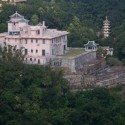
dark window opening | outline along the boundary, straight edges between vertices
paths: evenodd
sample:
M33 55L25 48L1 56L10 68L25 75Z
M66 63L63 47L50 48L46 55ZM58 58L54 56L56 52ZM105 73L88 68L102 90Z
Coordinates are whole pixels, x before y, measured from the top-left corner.
M27 43L27 39L25 39L26 45Z
M25 50L25 55L29 54L28 53L28 50L26 48Z
M42 52L42 56L45 56L45 50L43 48Z
M92 49L92 47L88 47L88 49Z
M64 50L66 50L66 45L64 45Z
M45 39L43 39L43 44L45 44Z
M38 59L38 64L40 64L40 59Z
M36 34L37 32L38 36L40 34L40 30L37 30Z

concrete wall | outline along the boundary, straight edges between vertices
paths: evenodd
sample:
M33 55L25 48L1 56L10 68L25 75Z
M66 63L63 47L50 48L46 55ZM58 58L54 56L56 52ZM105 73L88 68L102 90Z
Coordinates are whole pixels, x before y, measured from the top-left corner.
M87 52L79 55L75 57L70 58L66 57L68 58L62 58L62 65L60 66L64 67L67 67L71 69L71 72L75 72L79 69L82 68L90 62L96 60L96 52L94 51L90 52Z
M71 69L71 72L76 72L75 66L76 68L75 63L75 59L73 58L64 58L63 57L61 66L63 67L67 67Z

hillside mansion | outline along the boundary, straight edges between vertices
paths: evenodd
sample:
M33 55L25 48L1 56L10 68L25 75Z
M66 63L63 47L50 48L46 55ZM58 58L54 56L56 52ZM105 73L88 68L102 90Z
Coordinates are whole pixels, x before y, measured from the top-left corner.
M3 46L7 45L16 46L17 49L23 48L23 52L26 56L25 57L25 62L31 64L45 64L49 62L50 60L54 58L58 55L63 55L67 49L67 38L68 32L66 31L59 31L56 29L48 29L44 21L43 21L42 25L41 23L35 26L32 26L28 24L29 22L30 21L24 18L24 17L17 12L10 16L10 20L8 22L8 32L0 34L0 45Z

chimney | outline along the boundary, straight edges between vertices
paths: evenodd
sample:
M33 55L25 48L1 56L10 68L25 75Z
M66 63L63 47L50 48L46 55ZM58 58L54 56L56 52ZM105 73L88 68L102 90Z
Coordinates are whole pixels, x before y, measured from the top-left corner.
M42 24L42 26L45 26L45 21L43 21Z

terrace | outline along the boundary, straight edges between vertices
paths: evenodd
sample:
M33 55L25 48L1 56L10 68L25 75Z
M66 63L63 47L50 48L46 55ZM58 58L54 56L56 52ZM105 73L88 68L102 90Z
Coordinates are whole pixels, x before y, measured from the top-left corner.
M68 50L70 51L63 56L66 57L74 57L79 55L85 53L85 51L82 47L82 49L80 48L78 49L74 49Z

